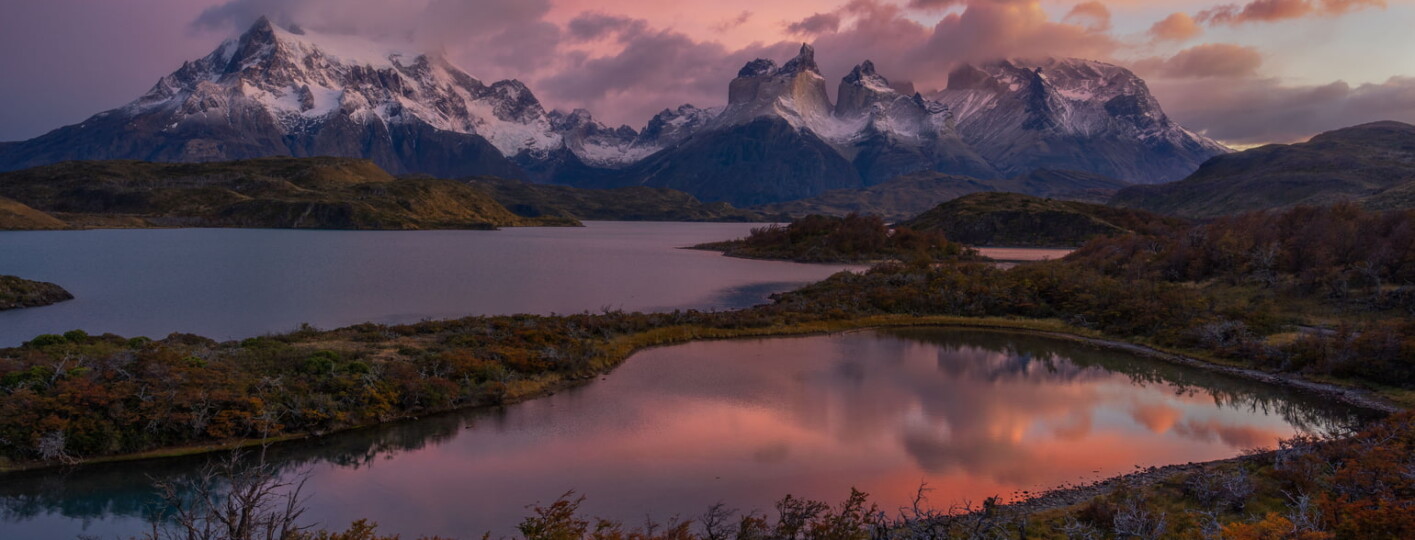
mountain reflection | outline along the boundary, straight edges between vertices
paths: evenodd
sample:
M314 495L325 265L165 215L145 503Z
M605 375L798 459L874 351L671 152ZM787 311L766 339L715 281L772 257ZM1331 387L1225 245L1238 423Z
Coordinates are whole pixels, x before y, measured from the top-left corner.
M589 497L586 510L611 519L638 520L646 513L691 516L719 500L745 508L765 508L785 492L836 501L853 485L873 494L884 509L903 502L923 480L935 489L938 505L1066 483L1085 475L1126 473L1131 467L1224 458L1298 432L1337 432L1361 420L1356 413L1280 389L1064 341L1001 332L911 329L812 337L704 342L644 351L603 381L497 411L446 415L274 447L270 456L284 471L309 470L310 516L333 527L367 516L391 532L460 535L489 530L506 533L526 512L523 506L574 489ZM100 533L132 533L130 524L153 513L158 502L149 485L195 475L204 457L9 476L0 485L0 527L27 520L92 520Z

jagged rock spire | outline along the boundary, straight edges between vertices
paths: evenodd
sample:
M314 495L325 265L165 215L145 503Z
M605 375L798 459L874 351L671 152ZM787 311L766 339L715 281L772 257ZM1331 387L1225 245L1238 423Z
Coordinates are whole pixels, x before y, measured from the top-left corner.
M782 66L778 73L794 73L806 71L813 72L819 74L819 68L815 60L815 51L809 44L803 43L797 56Z

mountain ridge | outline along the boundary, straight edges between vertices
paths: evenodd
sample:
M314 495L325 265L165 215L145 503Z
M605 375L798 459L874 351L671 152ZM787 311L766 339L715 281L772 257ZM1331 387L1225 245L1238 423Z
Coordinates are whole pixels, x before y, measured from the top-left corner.
M526 84L513 79L484 83L453 65L441 55L404 51L354 37L278 27L263 17L238 37L225 41L207 56L185 63L131 103L26 141L0 143L0 171L70 160L135 159L149 161L200 162L275 156L335 156L365 158L396 174L423 173L441 177L492 176L587 187L645 186L684 189L705 202L726 201L740 206L814 196L830 189L869 187L903 174L929 170L986 179L1012 177L1039 168L1071 169L1142 182L1164 179L1226 149L1169 121L1140 78L1120 66L1072 59L1051 59L1032 65L1006 61L955 70L948 89L926 95L890 81L867 59L839 81L838 102L831 102L812 47L803 43L798 54L780 65L768 58L748 61L728 85L728 104L721 108L678 107L665 109L640 128L604 125L587 110L547 110ZM704 165L734 170L731 175L699 172ZM1081 90L1106 100L1087 104ZM778 119L791 129L772 128Z

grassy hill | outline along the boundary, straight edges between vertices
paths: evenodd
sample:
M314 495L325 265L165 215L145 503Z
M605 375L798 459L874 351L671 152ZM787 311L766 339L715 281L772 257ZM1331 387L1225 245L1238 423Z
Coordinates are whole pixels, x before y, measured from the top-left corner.
M525 217L551 217L586 220L619 221L757 222L762 221L787 221L783 216L736 208L725 202L704 203L687 193L671 189L636 186L611 189L587 189L556 185L534 184L516 180L487 177L478 177L465 180L471 185L489 194L512 212Z
M933 209L898 225L916 230L941 232L951 240L971 245L1060 247L1078 246L1097 236L1111 236L1136 232L1154 232L1183 225L1182 220L1160 216L1142 210L1120 209L1097 204L1041 198L1014 193L981 192L967 195L939 205Z
M8 198L0 197L0 230L48 230L68 228L68 224L63 221Z
M532 219L516 215L479 190L461 182L423 177L395 178L368 160L340 158L286 158L280 157L216 163L155 163L130 161L70 162L0 174L0 195L79 228L130 227L240 227L334 229L490 229L498 227L577 223L568 219Z
M1203 219L1257 210L1289 208L1299 205L1327 205L1343 201L1354 201L1376 210L1415 208L1415 126L1398 122L1376 122L1324 133L1305 143L1267 146L1213 158L1188 178L1169 184L1129 187L1116 194L1111 205L1144 209L1166 214Z
M771 225L753 229L746 238L695 245L691 249L722 251L725 255L742 258L786 260L801 262L867 262L888 260L929 261L977 260L977 253L937 233L917 231L902 227L891 230L880 217L851 214L844 217L813 215L797 219L785 226Z
M73 295L61 287L52 283L25 280L14 276L0 275L0 311L19 308L43 306L67 300L74 299Z
M1129 183L1087 173L1041 169L1025 175L1007 179L985 180L928 171L901 176L862 190L836 190L808 199L754 207L762 212L800 217L813 214L843 216L852 213L878 215L891 222L911 218L939 204L968 194L980 192L1013 192L1045 197L1092 202L1103 202Z

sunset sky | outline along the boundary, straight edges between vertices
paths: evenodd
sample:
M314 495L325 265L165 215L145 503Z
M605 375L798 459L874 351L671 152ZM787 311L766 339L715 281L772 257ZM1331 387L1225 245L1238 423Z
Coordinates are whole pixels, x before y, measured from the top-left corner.
M1187 127L1236 146L1299 140L1321 131L1379 119L1415 120L1415 0L1256 0L1233 3L1208 0L714 0L706 3L645 0L49 0L12 2L0 24L0 140L26 139L134 99L186 60L199 58L264 14L278 22L326 32L349 33L446 52L454 62L484 81L515 77L528 83L547 108L587 107L603 122L641 127L655 111L687 102L706 107L725 103L727 83L744 62L758 56L784 61L804 42L814 43L824 74L833 84L856 63L871 58L886 77L913 81L921 91L944 87L948 70L957 63L1005 57L1076 56L1127 65L1147 80L1169 114Z

